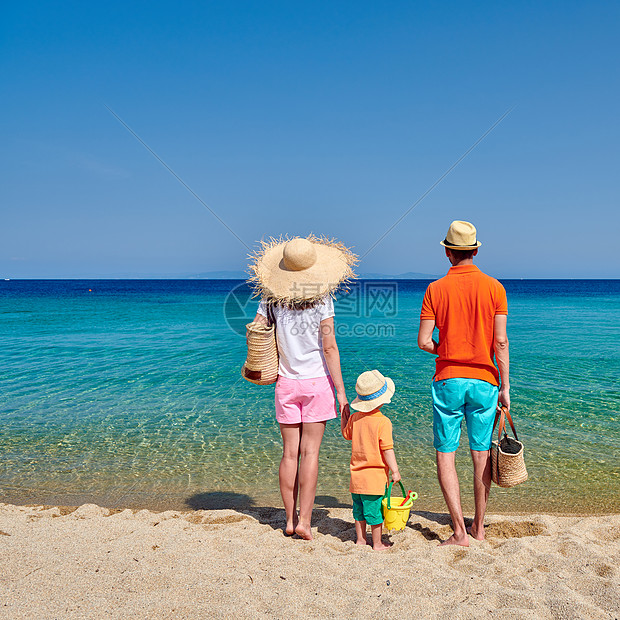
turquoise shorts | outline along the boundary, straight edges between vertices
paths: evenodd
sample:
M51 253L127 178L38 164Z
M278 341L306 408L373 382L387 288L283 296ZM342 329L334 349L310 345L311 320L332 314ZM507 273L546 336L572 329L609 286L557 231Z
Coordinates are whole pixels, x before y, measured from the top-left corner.
M432 382L434 447L437 451L448 453L456 451L460 441L462 420L465 418L467 428L470 450L485 451L490 449L492 430L498 399L498 387L483 380L459 378L452 378Z
M376 525L380 524L384 521L381 509L381 503L384 495L369 495L352 493L353 505L353 516L355 521L365 521L370 525Z

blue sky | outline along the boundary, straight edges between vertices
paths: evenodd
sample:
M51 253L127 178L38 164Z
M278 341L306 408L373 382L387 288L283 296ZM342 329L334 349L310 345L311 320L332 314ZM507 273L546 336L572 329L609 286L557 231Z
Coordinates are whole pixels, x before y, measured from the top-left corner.
M266 2L25 2L6 7L0 30L2 154L0 276L14 278L178 274L244 269L248 252L105 108L111 107L252 249L261 237L315 233L336 237L362 254L508 109L515 108L491 134L362 261L361 272L443 274L447 265L439 243L453 218L474 221L483 244L477 264L497 277L620 277L615 243L619 226L620 86L618 81L620 6L617 2Z

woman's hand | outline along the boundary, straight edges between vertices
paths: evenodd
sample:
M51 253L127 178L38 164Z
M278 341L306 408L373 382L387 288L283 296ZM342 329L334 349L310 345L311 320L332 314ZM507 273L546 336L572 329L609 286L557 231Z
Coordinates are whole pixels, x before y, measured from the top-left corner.
M340 357L335 335L334 321L333 317L321 321L322 348L326 364L333 382L338 403L338 408L341 415L343 411L344 407L348 405L348 400L346 396L346 392L342 377L340 362Z

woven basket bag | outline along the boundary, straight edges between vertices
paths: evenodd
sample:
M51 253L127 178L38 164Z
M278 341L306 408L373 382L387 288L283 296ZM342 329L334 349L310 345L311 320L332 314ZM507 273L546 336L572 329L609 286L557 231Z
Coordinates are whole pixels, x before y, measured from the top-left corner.
M279 360L276 339L276 331L275 318L270 304L267 308L268 324L253 322L246 325L247 342L248 350L246 360L241 370L242 377L253 384L266 385L275 383L278 376Z
M509 410L502 406L501 412L496 415L493 432L499 419L498 441L492 441L491 452L492 479L497 485L506 488L512 487L526 481L528 477L524 459L524 448L523 443L519 441ZM514 438L507 436L504 418L508 419Z

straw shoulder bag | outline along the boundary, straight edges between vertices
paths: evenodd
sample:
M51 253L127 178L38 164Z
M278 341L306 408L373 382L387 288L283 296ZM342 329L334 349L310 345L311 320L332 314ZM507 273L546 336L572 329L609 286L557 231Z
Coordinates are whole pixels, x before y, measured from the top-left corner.
M243 378L252 383L260 385L268 385L276 382L278 375L279 362L276 338L276 323L272 304L267 304L267 325L256 322L252 322L246 325L247 344L248 348L246 360L241 371Z
M491 451L492 481L498 485L506 488L515 486L527 480L528 476L524 459L524 444L518 440L517 434L509 411L506 407L502 406L500 411L496 416L493 428L493 433L499 419L499 427L497 441L492 442ZM507 418L515 438L507 436L505 418Z

